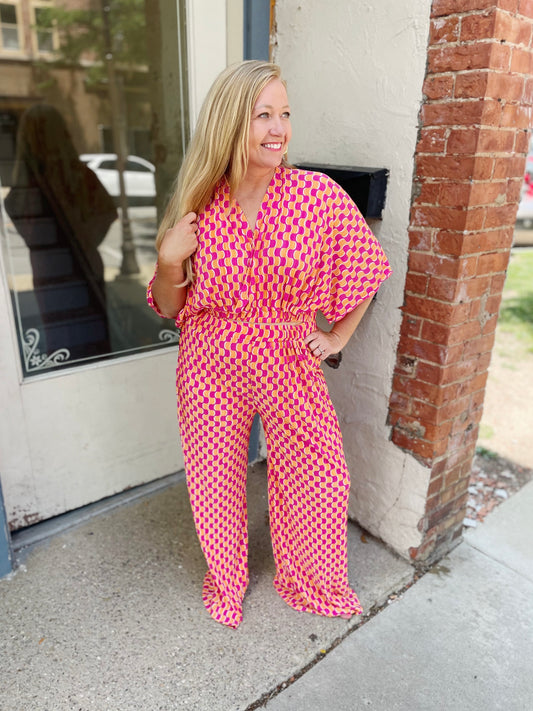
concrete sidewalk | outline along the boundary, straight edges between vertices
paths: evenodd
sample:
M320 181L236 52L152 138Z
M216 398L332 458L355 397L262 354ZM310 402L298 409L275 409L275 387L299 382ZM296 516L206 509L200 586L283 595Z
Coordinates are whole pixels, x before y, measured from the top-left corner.
M0 708L4 711L243 711L321 657L362 620L329 619L293 611L278 596L272 586L274 571L268 526L265 465L255 465L249 474L250 549L251 580L244 606L244 621L236 632L213 622L203 607L200 590L206 567L195 534L184 480L164 490L106 512L18 553L21 566L10 578L0 581ZM414 578L412 566L369 537L361 539L361 530L351 525L349 531L350 579L368 615Z
M391 605L347 638L318 664L266 705L267 711L356 711L370 708L377 711L530 711L533 707L533 485L532 481L492 513L482 525L466 534L464 542Z
M249 485L251 585L245 601L243 622L236 632L211 621L201 602L201 586L205 565L195 535L184 482L97 516L20 553L22 565L9 579L0 580L0 708L4 711L239 711L263 707L270 711L354 711L371 708L377 711L528 711L533 708L531 665L533 648L533 481L503 504L455 550L376 616L371 613L414 579L413 568L377 542L363 536L357 527L349 526L350 578L365 607L366 619L328 619L292 611L276 594L271 585L274 572L267 521L265 467L251 467Z

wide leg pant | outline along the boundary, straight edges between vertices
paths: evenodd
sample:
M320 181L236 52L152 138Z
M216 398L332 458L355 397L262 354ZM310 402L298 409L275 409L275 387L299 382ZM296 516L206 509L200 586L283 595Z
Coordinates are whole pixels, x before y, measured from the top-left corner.
M347 513L349 480L338 422L318 360L310 353L302 338L313 329L312 323L281 325L245 323L205 314L186 322L181 334L177 373L178 416L190 499L197 533L208 567L203 588L203 602L214 620L236 628L242 619L242 602L248 583L247 554L248 546L246 492L248 441L254 414L260 414L267 442L270 528L276 571L274 586L282 598L294 609L327 616L361 613L362 609L354 591L349 588L347 572Z

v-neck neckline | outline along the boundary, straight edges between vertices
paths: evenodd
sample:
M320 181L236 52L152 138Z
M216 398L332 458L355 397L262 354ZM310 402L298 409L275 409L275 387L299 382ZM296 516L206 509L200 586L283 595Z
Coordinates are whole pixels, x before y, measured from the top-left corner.
M265 204L268 200L275 184L282 169L281 165L277 166L271 179L267 186L257 213L254 224L251 224L245 211L236 198L233 198L233 203L240 213L249 230L256 232L260 223L262 224ZM226 178L226 185L229 187Z

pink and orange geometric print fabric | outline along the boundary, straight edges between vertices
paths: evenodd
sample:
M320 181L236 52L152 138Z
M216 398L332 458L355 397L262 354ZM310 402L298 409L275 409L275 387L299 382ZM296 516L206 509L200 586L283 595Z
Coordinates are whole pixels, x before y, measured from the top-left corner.
M374 293L392 272L381 247L366 224L357 207L345 192L333 180L322 174L279 166L263 199L254 230L249 226L244 214L235 200L230 200L229 187L225 179L220 182L213 199L198 219L198 247L194 257L196 282L189 290L187 302L176 321L178 326L205 310L235 319L248 320L295 321L308 318L320 310L329 322L337 321Z
M176 382L180 431L190 499L197 532L208 567L203 589L204 605L215 620L236 628L242 619L242 601L248 584L246 482L248 439L254 415L260 414L267 442L270 529L276 570L274 585L280 596L294 609L329 616L360 614L361 605L348 583L346 538L349 477L344 457L340 429L319 362L302 341L314 328L317 309L330 321L337 321L374 293L391 272L386 257L352 201L338 185L324 175L279 167L266 193L253 230L236 202L230 200L228 185L222 180L211 203L199 217L198 246L194 259L196 282L189 289L186 305L176 320L181 329ZM148 302L158 311L148 287Z
M198 537L209 568L203 586L203 601L213 619L235 628L242 619L242 601L248 584L246 483L249 434L255 412L260 414L267 442L269 515L276 574L273 584L282 598L294 609L327 616L361 613L361 605L348 584L347 561L347 515L349 476L344 459L340 430L319 363L302 341L310 325L271 325L225 320L206 312L185 324L181 335L177 374L178 414L190 499Z

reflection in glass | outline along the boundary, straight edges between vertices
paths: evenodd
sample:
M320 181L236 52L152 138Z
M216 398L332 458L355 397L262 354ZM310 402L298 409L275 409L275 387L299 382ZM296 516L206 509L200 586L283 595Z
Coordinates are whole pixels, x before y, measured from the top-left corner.
M52 23L47 13L47 9L36 7L35 10L36 37L37 41L37 47L40 52L52 52L54 49L54 35Z
M173 324L163 322L145 306L145 290L156 256L154 243L159 212L182 157L186 124L183 103L186 99L184 87L161 87L161 75L184 81L185 70L176 48L183 33L177 14L185 3L163 4L161 0L73 0L47 6L29 1L34 12L19 14L14 4L0 3L0 22L3 40L0 49L0 71L4 77L0 99L0 200L5 220L0 225L3 253L17 326L24 375L163 346L178 340ZM16 35L18 52L28 61L14 60L7 48L10 31Z
M12 223L28 249L33 278L33 292L42 329L40 333L41 347L49 353L65 348L73 359L109 353L110 348L103 261L97 249L117 215L113 200L92 171L79 159L63 118L56 108L46 104L36 104L23 114L19 123L12 187L3 203Z
M128 204L153 204L155 199L155 168L153 164L139 156L128 156L125 162L123 170L125 189L128 199ZM109 194L118 200L120 196L119 168L116 154L109 154L82 154L80 157L94 172Z
M2 44L2 49L15 50L19 50L19 42L17 22L16 7L11 4L0 3L0 20Z

